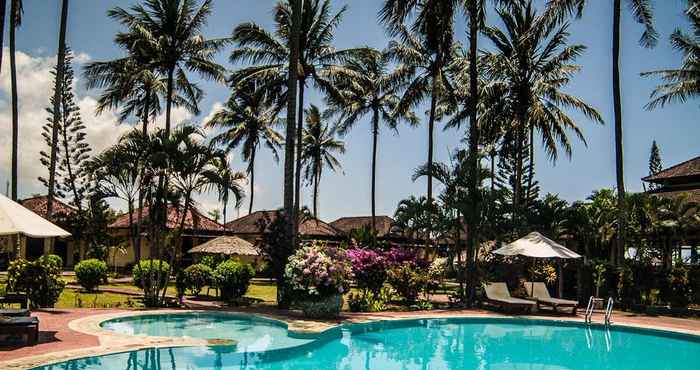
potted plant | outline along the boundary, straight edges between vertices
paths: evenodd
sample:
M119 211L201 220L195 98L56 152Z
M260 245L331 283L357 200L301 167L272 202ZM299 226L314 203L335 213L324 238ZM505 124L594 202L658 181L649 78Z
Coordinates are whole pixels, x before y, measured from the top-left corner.
M349 290L349 283L352 273L349 258L344 250L329 246L321 242L314 242L304 246L291 256L285 269L285 278L294 293L295 301L302 310L305 316L311 318L333 318L338 316L343 304L343 294Z

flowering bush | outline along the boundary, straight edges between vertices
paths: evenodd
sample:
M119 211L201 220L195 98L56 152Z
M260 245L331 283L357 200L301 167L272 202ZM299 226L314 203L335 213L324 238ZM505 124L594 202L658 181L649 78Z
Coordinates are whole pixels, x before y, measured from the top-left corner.
M353 275L356 283L358 287L366 292L371 292L373 296L377 296L386 280L388 263L383 253L373 250L365 248L356 247L346 251L351 262Z
M285 278L293 290L308 298L322 298L337 295L341 295L349 290L349 280L352 276L352 272L349 258L344 250L332 247L327 247L325 243L316 242L304 246L289 258L285 271Z
M409 264L413 267L420 269L427 269L431 263L427 260L419 257L417 251L398 247L395 247L385 253L385 258L387 262L390 267L397 267L405 264Z

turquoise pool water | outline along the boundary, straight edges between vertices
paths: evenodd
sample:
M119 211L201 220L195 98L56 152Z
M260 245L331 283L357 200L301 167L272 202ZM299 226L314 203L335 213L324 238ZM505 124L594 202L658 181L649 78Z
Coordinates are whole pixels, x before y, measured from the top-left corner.
M101 324L101 328L124 334L171 337L184 337L208 339L231 339L237 341L236 352L259 352L283 348L294 347L310 343L312 339L302 339L289 337L286 325L278 321L270 320L250 315L208 312L200 313L187 313L144 315L121 318L106 321Z
M215 369L407 369L589 369L593 370L610 369L624 370L639 369L697 369L700 362L700 338L662 332L614 327L608 330L601 327L586 328L577 324L518 319L441 319L437 320L415 320L351 325L329 331L316 341L293 347L272 349L261 352L241 351L234 347L199 347L152 349L75 360L39 368L43 370L66 369L134 370Z

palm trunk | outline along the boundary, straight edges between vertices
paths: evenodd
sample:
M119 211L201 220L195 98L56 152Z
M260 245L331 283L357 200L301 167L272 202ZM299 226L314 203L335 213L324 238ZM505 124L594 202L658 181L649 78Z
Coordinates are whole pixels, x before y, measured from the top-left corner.
M480 130L478 126L478 88L477 69L478 57L477 53L478 33L478 11L476 1L471 1L468 6L469 18L469 38L470 48L469 52L470 86L470 123L468 143L469 147L469 177L468 182L470 203L469 216L467 220L467 258L468 262L465 269L466 291L466 303L471 305L474 295L474 284L473 279L474 263L473 252L478 242L477 220L479 213L479 197L478 190L479 184L478 173L479 169L478 148L480 137ZM459 239L455 242L460 243Z
M249 167L250 165L250 193L249 210L248 214L252 213L253 204L254 200L254 176L255 168L254 170L255 159L255 155L256 153L254 149L251 154L250 162Z
M431 96L431 101L428 130L428 167L427 190L428 220L428 227L426 238L426 246L430 243L432 230L432 212L433 190L433 178L432 174L433 170L433 157L434 135L435 111L436 110L437 98L436 90L437 90L436 73L433 77Z
M519 230L519 221L522 199L521 200L522 190L523 156L523 144L524 136L523 132L524 128L524 120L522 117L520 123L516 130L516 144L515 142L516 157L515 180L513 194L513 219L514 231Z
M144 171L141 167L139 178L138 208L136 226L136 234L134 246L134 254L136 262L141 260L141 244L142 222L143 213L144 181ZM150 108L150 91L148 88L145 93L143 110L142 115L142 134L144 139L147 139L148 133L149 114Z
M321 176L321 164L319 163L316 167L317 169L315 175L314 173L314 178L313 201L313 210L314 216L317 220L321 218L320 217L318 213L318 202L319 188L319 184Z
M62 0L62 6L59 35L57 63L54 91L53 114L52 134L49 176L49 185L47 201L47 218L52 221L53 211L53 203L55 191L55 180L58 146L57 142L59 129L59 119L60 115L59 108L62 98L64 84L65 54L66 47L65 42L68 2L68 0Z
M529 160L528 176L527 193L527 201L530 202L532 195L532 188L534 172L534 127L531 125L529 129L529 156L528 160Z
M299 51L300 27L303 0L290 0L292 8L291 34L289 38L289 51L290 49L288 68L287 124L286 128L285 143L284 182L284 208L288 217L288 225L291 237L290 243L296 244L296 235L294 227L294 171L296 118ZM280 308L284 308L288 305L283 293L283 289L278 289L277 301Z
M377 153L377 146L379 130L379 112L377 107L375 106L373 111L372 134L373 141L372 150L372 162L371 185L371 208L372 220L371 224L372 230L372 247L376 247L376 175Z
M174 83L173 79L174 69L174 68L168 70L167 78L166 93L166 115L165 120L166 118L165 129L166 135L168 138L171 131L171 116L172 102L172 98L174 91Z
M5 27L6 7L6 0L0 0L0 51L1 51L4 46L4 31ZM1 70L2 64L2 52L0 52L0 70Z
M625 187L624 182L623 139L623 134L621 104L620 69L619 63L620 45L620 30L621 0L614 0L613 21L613 44L612 49L613 57L613 95L614 103L615 133L616 168L617 190L617 250L615 256L615 260L611 261L614 264L622 264L624 257L626 230Z
M17 0L11 0L10 28L9 42L10 56L11 90L12 129L12 143L11 166L11 178L12 182L11 191L11 197L13 201L17 201L18 197L17 191L18 189L18 135L19 131L18 112L18 98L17 87L16 64L16 49L15 45L16 39L16 25L15 18L18 11L17 6Z
M299 89L298 118L296 130L296 152L295 175L295 189L294 212L294 235L298 234L299 226L299 216L301 204L301 178L302 156L302 147L303 145L302 140L304 108L304 96L305 80L302 78L299 82Z
M490 152L490 166L491 192L492 194L495 190L495 151Z

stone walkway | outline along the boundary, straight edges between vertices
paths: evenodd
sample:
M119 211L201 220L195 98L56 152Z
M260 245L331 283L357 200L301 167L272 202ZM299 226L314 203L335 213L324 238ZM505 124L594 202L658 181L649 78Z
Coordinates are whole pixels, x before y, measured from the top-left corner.
M157 310L75 309L45 310L32 313L40 319L40 343L34 346L17 348L0 348L0 370L21 369L39 365L46 362L133 349L158 346L196 345L180 338L169 338L126 336L104 331L99 328L99 322L108 318L150 312L170 312L174 310ZM372 321L417 318L476 317L511 317L504 314L480 309L468 310L442 310L399 312L359 313L344 313L339 319L323 322L306 320L295 311L281 311L271 307L250 307L231 309L224 309L217 307L215 302L208 302L196 308L201 311L207 309L255 314L284 321L288 324L290 331L298 333L316 333L343 323L355 323ZM654 317L623 312L615 312L613 317L615 324L676 331L700 336L700 320L665 317ZM542 312L535 314L518 316L520 317L541 319L583 321L583 316L560 315L548 312ZM594 322L602 322L602 314L594 317Z

